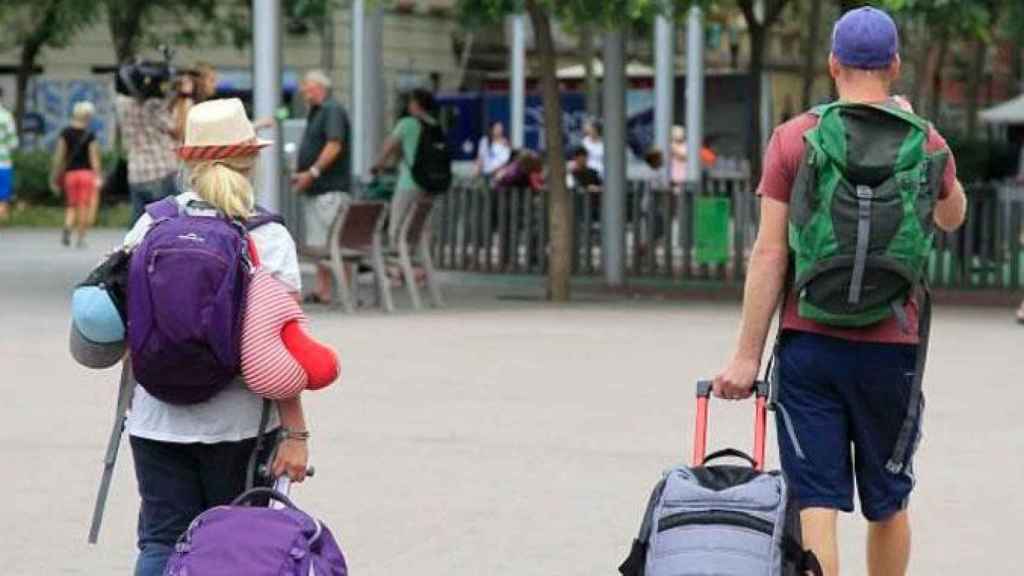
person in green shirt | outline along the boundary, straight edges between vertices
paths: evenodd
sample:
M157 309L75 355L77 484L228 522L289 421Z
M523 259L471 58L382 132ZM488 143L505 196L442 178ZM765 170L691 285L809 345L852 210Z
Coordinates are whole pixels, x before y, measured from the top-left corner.
M399 176L394 195L391 200L389 222L389 241L395 246L403 217L416 200L423 192L413 178L412 168L424 123L437 124L435 109L435 100L432 93L424 89L416 89L409 95L406 110L407 114L398 121L389 137L385 140L380 154L370 171L375 174L399 160Z

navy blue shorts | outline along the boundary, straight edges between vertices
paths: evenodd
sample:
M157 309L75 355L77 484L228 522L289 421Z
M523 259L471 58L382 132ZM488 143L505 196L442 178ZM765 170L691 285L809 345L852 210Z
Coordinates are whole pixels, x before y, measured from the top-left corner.
M862 513L870 521L881 521L906 508L914 483L912 453L908 454L903 472L893 473L885 468L894 449L906 415L915 366L917 346L909 345L853 342L811 333L787 332L783 337L778 359L779 378L777 423L781 463L801 508L818 507L852 512L855 478ZM914 435L920 438L920 412Z

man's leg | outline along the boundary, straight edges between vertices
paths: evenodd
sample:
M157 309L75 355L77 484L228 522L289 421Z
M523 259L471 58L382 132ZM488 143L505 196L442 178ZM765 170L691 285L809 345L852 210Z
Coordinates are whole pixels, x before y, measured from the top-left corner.
M856 383L845 390L850 408L851 426L855 449L855 468L862 513L870 523L867 546L868 572L871 576L901 576L906 573L909 562L911 534L906 508L915 483L912 457L909 453L904 469L894 474L885 468L904 423L909 404L916 360L916 347L891 344L864 344L859 347L859 376ZM916 424L914 434L920 434L920 416L923 412L923 400Z
M175 196L180 194L178 176L178 172L172 172L164 177L160 182L160 188L159 197L152 199L155 201L170 196Z
M801 517L803 545L815 554L822 568L824 576L837 576L839 572L839 558L837 540L837 509L816 508L806 508L801 511Z
M837 388L855 360L848 343L820 335L795 332L784 334L778 358L779 377L776 419L781 466L801 510L803 545L815 553L826 576L837 576L839 563L836 541L837 511L853 511L853 478L847 412Z
M873 576L902 576L906 574L909 563L911 544L911 531L908 512L904 510L895 514L886 520L869 523L869 528L867 546L867 557L868 575Z
M141 183L129 184L129 190L132 207L132 226L139 218L143 213L148 195L145 184Z
M312 247L324 247L328 245L332 227L341 205L346 195L340 192L328 192L314 196L304 196L303 201L306 245ZM316 282L314 293L321 302L330 303L333 298L333 275L328 267L318 263Z
M401 226L406 215L419 195L419 191L415 189L396 190L392 198L390 206L389 223L389 236L390 248L397 249Z

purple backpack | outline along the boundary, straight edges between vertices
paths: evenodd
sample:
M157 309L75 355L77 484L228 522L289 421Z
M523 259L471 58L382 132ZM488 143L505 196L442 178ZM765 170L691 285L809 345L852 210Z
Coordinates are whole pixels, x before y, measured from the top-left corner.
M285 495L268 488L254 488L239 496L231 505L212 508L198 516L178 541L165 569L164 576L347 576L347 565L339 546L326 526L297 508ZM245 506L247 502L268 497L286 505L280 509Z
M247 230L280 218L264 213L241 224L221 216L196 216L182 210L175 198L171 197L148 205L145 211L153 218L153 224L132 256L128 277L128 338L134 374L137 380L152 396L171 404L193 404L202 402L214 396L240 373L240 338L245 298L251 270L248 249Z

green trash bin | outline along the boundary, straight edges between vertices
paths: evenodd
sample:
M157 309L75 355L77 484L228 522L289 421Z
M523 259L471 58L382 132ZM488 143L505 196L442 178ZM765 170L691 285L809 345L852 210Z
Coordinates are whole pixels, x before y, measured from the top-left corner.
M729 254L729 220L731 209L731 200L727 198L705 197L697 197L695 201L694 219L695 243L696 252L695 259L698 264L722 264L727 262Z

